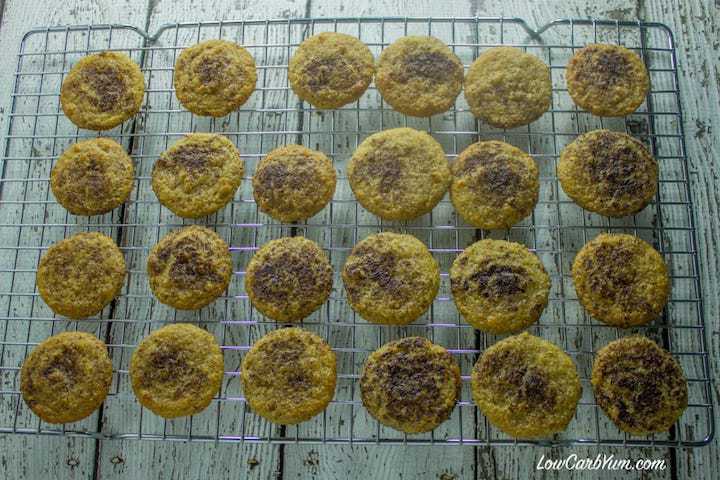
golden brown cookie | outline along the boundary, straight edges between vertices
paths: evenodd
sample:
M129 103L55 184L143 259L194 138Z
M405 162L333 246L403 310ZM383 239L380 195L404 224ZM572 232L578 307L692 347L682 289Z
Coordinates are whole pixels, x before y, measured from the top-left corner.
M484 229L502 229L510 227L531 214L538 200L539 192L539 174L538 169L532 157L518 148L500 141L483 141L472 144L462 151L451 167L453 178L450 188L450 195L454 207L465 221L476 227Z
M164 418L172 418L197 414L205 409L219 391L224 373L224 361L221 349L212 334L191 324L179 323L165 326L145 337L132 354L129 371L133 390L141 405Z
M630 327L646 324L660 315L670 296L671 284L667 267L661 255L648 243L632 235L622 234L600 234L584 246L576 256L572 268L572 276L577 296L584 307L592 316L609 325L621 327Z
M363 404L370 414L381 423L400 431L408 433L420 433L432 430L449 418L456 404L461 388L460 368L449 352L441 346L434 344L422 337L408 337L385 344L370 355L363 368L360 380L361 396Z
M63 112L77 127L94 130L105 130L113 128L134 115L140 110L145 90L143 75L138 65L123 53L106 51L81 58L70 71L62 83L60 99Z
M343 267L342 276L348 300L352 308L368 321L383 324L405 325L414 321L428 309L438 292L440 280L440 270L437 262L422 242L411 235L384 232L367 237L354 246Z
M228 138L221 135L205 133L196 133L188 135L163 152L153 166L152 177L152 188L161 203L176 214L186 218L197 218L209 215L219 210L232 200L243 179L244 163L237 148Z
M493 47L482 53L471 65L464 80L465 97L474 115L491 125L500 128L512 128L528 124L536 120L551 107L552 99L552 87L549 67L537 57L514 47Z
M97 314L119 294L123 286L127 269L123 254L111 238L98 232L76 234L49 247L40 260L36 280L40 296L55 313L74 319L80 319Z
M650 86L648 73L642 60L633 52L623 46L604 44L591 44L577 51L568 63L565 74L569 94L577 105L595 115L613 117L624 116L632 113L641 105L648 93Z
M564 430L574 415L582 392L582 388L575 364L569 356L554 344L526 332L503 339L485 350L472 370L471 383L473 399L483 413L492 424L510 436L521 438L546 437Z
M251 54L244 48L233 42L215 39L202 42L185 49L180 54L175 62L174 83L176 95L184 107L197 115L219 117L227 115L245 103L255 89L257 76L255 62Z
M462 88L463 76L463 64L448 46L437 38L426 36L407 36L399 39L383 50L379 58L375 82L384 100L399 112L412 116L425 117L444 112L451 108Z
M450 270L451 291L456 305L465 320L474 327L490 333L511 333L527 328L538 320L547 304L551 285L550 278L539 258L521 244L500 240L487 239L476 242L465 249L455 260Z
M563 149L557 167L559 180L565 193L583 208L610 217L620 217L637 213L646 207L656 194L658 186L658 164L641 142L626 134L607 130L596 130L581 135Z
M108 394L112 381L112 364L105 344L95 336L85 332L63 332L48 338L39 344L26 358L21 368L20 389L24 400L30 409L44 421L55 424L75 422L92 414L101 404Z
M385 220L410 220L431 211L444 195L451 181L451 174L442 146L427 133L409 128L397 128L376 133L365 139L354 153L347 168L347 173L350 185L357 199L364 208Z
M176 309L187 310L201 309L211 303L225 291L231 279L233 271L231 257L228 245L217 233L205 227L195 225L172 231L166 235L151 249L147 263L148 276L151 289L159 301Z
M635 435L645 435L669 430L681 416L688 404L688 384L681 367L671 354L646 337L637 335L623 338L613 341L598 351L593 365L591 381L598 404L613 422L622 430Z
M365 91L371 82L375 71L374 59L368 47L358 39L349 35L333 32L322 32L304 40L291 58L289 64L288 77L291 88L300 98L321 109L337 108L357 100Z
M334 194L336 183L336 174L331 160L321 152L309 149L300 145L287 145L273 150L259 162L253 180L253 195L258 206L261 211L282 222L294 222L312 217L325 207Z
M133 162L122 146L113 140L106 138L96 138L75 143L62 153L51 172L50 183L53 194L60 204L74 215L96 215L106 213L120 205L127 199L133 187L134 175Z
M280 424L296 424L310 419L325 409L334 396L336 383L336 355L324 340L315 334L298 328L283 328L270 332L254 343L243 359L241 369L241 377L244 395L251 409L256 413L272 422Z
M284 322L293 322L302 320L320 307L328 298L332 290L333 272L329 260L319 245L311 240L301 237L285 237L268 242L259 249L248 264L245 279L245 288L254 307L264 315L274 320Z

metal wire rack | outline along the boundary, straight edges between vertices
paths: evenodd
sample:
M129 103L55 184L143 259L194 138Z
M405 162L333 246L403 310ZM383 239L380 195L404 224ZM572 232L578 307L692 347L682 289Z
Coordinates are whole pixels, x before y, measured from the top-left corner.
M26 33L20 46L0 183L0 432L182 441L506 445L531 443L681 446L706 445L715 435L692 203L678 86L676 49L671 31L662 24L592 20L557 20L534 32L518 18L326 18L170 24L151 35L127 25L103 25L41 28ZM248 176L230 205L200 223L213 227L231 246L236 272L225 296L200 312L177 312L158 303L149 292L144 268L148 251L166 232L189 222L160 207L150 187L150 170L159 153L185 133L195 131L220 131L237 143L251 175L258 159L277 146L297 142L328 153L340 173L335 198L320 214L302 224L279 224L256 210ZM385 45L406 34L430 34L447 42L467 67L488 46L512 44L540 57L552 68L553 108L530 126L506 131L495 129L475 120L461 94L451 112L428 119L408 118L388 108L372 86L359 101L334 111L319 111L298 99L287 86L287 61L304 38L328 29L358 36L377 56ZM584 390L576 415L565 432L542 442L517 441L491 426L471 401L469 373L480 352L499 338L475 331L460 318L450 298L447 270L459 251L485 235L522 242L538 254L552 278L551 302L532 332L561 345L577 362ZM609 341L629 333L608 327L588 317L578 303L569 273L573 256L586 241L602 231L630 232L652 243L664 256L672 272L673 296L662 318L638 330L662 343L680 361L689 379L690 407L670 432L646 437L629 437L618 430L596 405L589 382L593 353ZM372 132L405 125L431 132L451 158L478 139L503 139L533 154L541 173L540 200L532 216L506 232L481 232L459 221L447 197L431 213L411 223L383 223L356 204L345 175L345 165L358 143ZM324 413L296 427L271 425L246 408L238 376L241 358L252 342L277 325L254 312L243 290L243 270L255 250L267 240L286 235L304 235L317 241L328 251L336 274L331 300L302 324L326 338L338 355L338 384L335 399ZM120 141L135 159L137 176L131 201L104 216L76 217L68 214L51 196L48 179L55 158L73 142L98 133L76 129L62 113L58 96L63 77L81 56L108 49L126 52L143 68L147 90L141 114L105 134ZM375 422L360 403L358 376L368 353L391 339L414 334L426 336L449 349L462 367L463 384L460 401L451 418L430 434L405 436ZM373 326L355 315L346 303L339 273L348 252L359 239L381 230L409 231L426 243L442 267L441 292L427 314L408 327ZM172 321L194 321L215 334L224 349L226 372L220 393L208 409L195 417L166 421L141 408L132 393L128 376L129 357L136 344L152 330ZM564 195L554 171L560 150L580 133L601 127L630 132L648 145L660 163L660 187L654 203L633 218L609 219L583 211ZM19 369L28 352L49 335L70 329L90 331L106 341L114 364L112 391L100 411L80 422L60 426L43 423L29 411L19 395ZM77 231L102 231L114 237L125 254L130 274L120 297L94 319L74 323L55 316L36 294L35 275L39 258L49 245ZM178 105L172 82L174 63L180 49L209 38L226 38L247 46L258 64L258 87L246 106L222 119L197 118ZM641 55L650 73L652 89L640 110L624 119L600 119L575 108L564 84L564 66L575 50L591 42L621 43Z

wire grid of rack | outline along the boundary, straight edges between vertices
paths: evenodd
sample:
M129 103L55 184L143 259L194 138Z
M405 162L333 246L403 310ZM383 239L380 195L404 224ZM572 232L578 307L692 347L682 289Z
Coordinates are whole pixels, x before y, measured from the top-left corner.
M27 32L20 47L0 184L0 432L191 441L505 445L536 443L556 445L584 444L682 446L701 446L713 439L714 426L693 214L678 86L676 53L671 31L662 24L591 20L558 20L534 32L518 18L337 18L171 24L151 35L132 27L117 25L45 28ZM486 48L502 44L514 45L542 58L550 67L553 81L552 109L530 126L505 131L491 128L473 117L461 93L452 111L427 119L408 118L391 110L372 86L359 101L334 111L319 111L298 99L287 86L287 62L301 40L321 31L340 31L359 37L376 55L393 40L408 34L434 35L447 43L467 66ZM454 257L466 246L484 236L520 241L539 255L552 279L551 302L532 332L561 345L576 361L584 389L575 417L565 432L543 441L518 441L493 428L472 403L468 376L481 351L500 338L475 331L460 318L451 300L447 272ZM652 243L665 256L672 274L673 294L663 317L636 330L655 339L674 354L689 377L690 407L669 433L634 438L620 432L596 406L589 381L593 353L609 341L629 333L593 321L579 306L569 273L573 256L586 241L603 231L633 233ZM501 139L532 153L541 171L540 200L532 216L505 232L481 232L459 220L446 196L431 214L409 223L382 222L356 204L345 175L345 165L358 143L373 132L404 125L431 132L452 160L466 146L480 139ZM327 339L338 355L338 384L335 398L323 414L297 426L283 427L270 424L246 408L238 375L242 355L257 338L279 325L254 312L243 289L244 268L255 250L269 239L288 235L304 235L320 243L328 253L335 271L334 290L327 304L302 324ZM157 302L149 292L145 270L148 249L170 230L188 223L160 206L150 187L150 169L161 151L184 134L195 131L221 132L236 142L246 163L247 177L231 203L216 214L196 222L213 228L230 244L236 273L225 295L200 312L178 312ZM78 130L63 116L59 103L60 84L74 62L85 54L110 49L125 52L143 68L147 94L140 115L104 134L121 141L135 161L137 178L131 198L124 206L103 216L77 217L68 214L51 196L48 179L54 160L71 143L98 133ZM450 419L431 433L407 436L383 426L370 417L360 402L358 377L367 354L387 341L409 335L423 335L446 347L461 364L463 383L460 400ZM408 232L425 242L442 267L441 290L428 313L408 327L372 326L354 314L345 299L339 272L350 249L359 239L381 230ZM168 422L141 408L133 395L128 376L129 357L137 343L152 330L172 321L192 321L211 331L223 346L226 372L221 390L206 412ZM585 212L563 195L554 171L561 148L582 132L601 127L629 132L648 144L660 164L660 187L653 204L631 218L609 219ZM68 329L90 331L107 342L114 367L112 389L101 410L83 421L65 425L45 424L30 412L19 395L19 369L27 353L47 336ZM126 257L129 273L122 295L95 318L74 323L55 316L39 298L34 279L39 258L49 245L77 231L102 231L115 238ZM175 59L182 48L209 38L225 38L247 46L258 66L258 88L245 106L221 120L196 117L180 107L171 84ZM339 171L336 196L321 213L301 224L281 224L257 211L249 182L257 161L271 149L287 143L300 143L327 153ZM568 96L563 77L565 64L576 49L593 42L619 43L637 52L650 70L652 89L641 109L624 119L600 119L577 109Z

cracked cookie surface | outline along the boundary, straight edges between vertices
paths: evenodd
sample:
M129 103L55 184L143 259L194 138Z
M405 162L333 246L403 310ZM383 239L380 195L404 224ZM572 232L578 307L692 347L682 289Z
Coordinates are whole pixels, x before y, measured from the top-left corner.
M344 286L350 306L365 319L374 323L404 325L413 322L429 308L438 292L440 280L440 271L438 265L425 245L418 239L410 235L385 232L367 237L358 243L352 250L344 265L342 273Z
M375 82L384 100L399 112L412 116L425 117L444 112L451 108L461 90L463 81L463 66L459 59L446 44L435 37L407 36L399 39L383 50L378 61L378 68Z
M368 47L358 39L350 35L334 32L322 32L303 41L289 62L288 77L291 88L300 98L321 109L337 108L357 100L365 91L371 82L375 71L374 59Z
M153 166L152 175L152 188L161 203L177 215L187 218L197 218L209 215L219 210L232 200L243 179L244 163L237 148L228 138L221 135L204 133L197 133L188 135L163 152Z
M97 409L107 396L112 382L112 364L105 344L95 336L85 332L63 332L48 338L35 347L23 363L20 374L20 389L25 402L31 410L43 420L52 424L75 422L88 416Z
M40 296L55 313L73 319L80 319L97 314L119 294L124 283L127 270L123 254L111 238L98 232L89 232L76 234L52 245L40 259L36 280Z
M199 226L190 226L168 233L151 249L147 263L147 268L150 286L154 294L159 301L174 308L184 310L193 310L201 308L211 303L223 293L229 284L233 272L232 261L228 245L218 234L207 228Z
M316 334L297 328L281 328L270 332L254 343L243 359L240 373L243 386L243 392L251 409L256 413L276 424L296 424L310 419L324 410L335 395L336 379L336 356L327 343Z
M354 153L347 168L347 173L351 189L362 206L374 214L386 220L410 220L431 211L443 197L451 182L450 168L441 145L430 134L409 128L396 128L375 133L364 140Z
M457 402L461 386L460 368L450 353L444 348L421 337L407 337L383 345L370 355L363 368L360 380L361 397L363 404L373 417L383 424L405 433L419 433L433 430L449 418Z
M648 93L650 86L648 72L640 57L625 47L606 44L591 44L577 51L569 61L565 72L568 91L574 102L579 106L595 115L614 117L624 116L632 113L641 105Z
M94 130L107 130L113 128L134 115L140 110L145 90L143 75L138 65L125 54L107 51L83 57L72 68L62 83L60 98L63 112L77 127Z
M622 234L601 234L586 244L576 255L572 268L572 277L577 295L582 305L592 316L609 325L626 328L645 324L660 316L670 296L671 283L667 266L659 252L646 242L632 235Z
M51 172L50 183L53 194L60 204L74 215L96 215L109 212L126 201L133 187L134 177L134 164L123 147L113 140L106 138L96 138L75 143L62 153Z
M165 418L172 418L197 414L205 409L219 391L224 373L224 364L223 355L220 347L212 334L191 324L177 323L160 328L144 338L132 354L130 365L130 376L133 390L140 403L154 413Z
M527 333L523 333L502 340L486 349L472 370L471 387L474 401L492 424L510 436L521 438L547 437L564 430L573 417L582 392L582 388L575 363L565 352L552 343Z
M453 205L463 219L474 226L484 229L502 229L510 227L531 214L538 200L539 192L539 174L538 169L532 157L518 148L500 141L485 141L475 143L463 150L451 166L453 178L450 188L450 194Z
M255 62L252 56L247 50L236 43L224 40L208 40L182 50L175 64L174 83L176 95L184 107L197 115L219 117L225 116L238 108L246 102L255 89L257 77Z
M669 430L687 408L688 400L688 384L681 367L671 354L646 337L637 335L619 339L611 342L597 352L593 365L591 381L598 404L613 422L622 430L635 435L645 435Z
M455 260L450 269L450 282L453 299L464 319L475 328L492 333L507 333L519 331L530 326L538 320L547 304L551 285L550 278L539 258L523 245L517 243L500 240L485 239L474 243L465 249Z
M301 237L285 237L268 242L257 251L248 264L245 277L245 288L254 307L269 318L282 322L293 322L302 320L320 307L328 298L332 290L333 276L332 268L326 254L319 245L311 240Z

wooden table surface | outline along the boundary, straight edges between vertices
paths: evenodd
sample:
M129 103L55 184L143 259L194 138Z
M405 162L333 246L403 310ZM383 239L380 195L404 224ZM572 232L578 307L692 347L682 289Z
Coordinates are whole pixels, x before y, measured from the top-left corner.
M717 0L557 1L529 2L525 0L375 0L355 1L333 0L43 0L1 0L0 39L0 131L5 132L16 57L22 35L32 27L74 24L113 23L134 25L151 32L166 22L183 21L318 17L333 16L519 16L535 28L557 18L597 18L658 21L669 25L676 35L683 109L696 213L707 336L712 371L718 371L720 295L718 242L720 218L720 195L716 160L720 154L720 58L720 4ZM717 439L705 447L691 450L651 448L630 449L587 447L570 449L533 447L499 448L476 447L448 448L436 447L257 445L197 444L127 441L99 441L82 439L0 435L0 479L148 478L307 478L448 479L473 478L575 477L620 478L627 475L621 472L535 472L535 464L541 455L559 459L571 453L593 457L599 452L612 453L621 458L667 458L669 468L645 475L649 478L716 478L720 461ZM714 385L715 414L720 412Z

